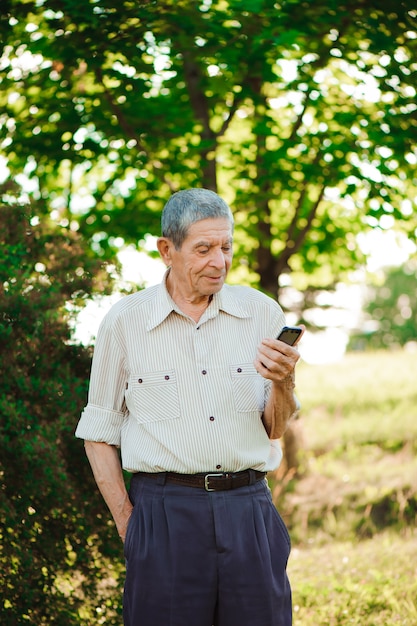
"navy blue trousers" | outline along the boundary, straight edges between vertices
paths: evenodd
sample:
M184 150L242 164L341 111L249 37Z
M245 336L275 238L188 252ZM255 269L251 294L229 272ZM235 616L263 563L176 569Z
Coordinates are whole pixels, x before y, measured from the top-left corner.
M149 478L137 475L132 478L130 496L134 507L125 542L126 576L123 605L125 626L292 626L291 592L286 570L290 549L290 539L285 525L273 504L266 479L249 486L228 491L216 492L164 483L163 479Z

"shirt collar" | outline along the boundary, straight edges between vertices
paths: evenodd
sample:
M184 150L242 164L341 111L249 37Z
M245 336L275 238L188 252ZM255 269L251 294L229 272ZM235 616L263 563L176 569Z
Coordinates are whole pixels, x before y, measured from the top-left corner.
M232 287L228 285L224 285L220 292L214 294L213 299L208 309L212 306L216 309L216 315L220 309L221 310L233 316L240 318L246 318L251 317L251 315L245 306L244 302L241 298L237 298Z
M156 327L166 319L172 311L178 310L176 306L169 294L166 286L166 282L169 271L169 269L167 269L160 284L157 289L155 302L153 311L148 321L147 330L149 331Z
M251 316L240 299L235 297L231 288L229 285L224 285L220 291L214 294L211 302L201 318L200 323L217 316L220 310L226 313L239 318L247 318ZM147 328L148 332L161 324L173 311L184 315L172 299L167 289L166 284L169 268L164 275L163 279L157 289L156 298L154 309L148 321Z

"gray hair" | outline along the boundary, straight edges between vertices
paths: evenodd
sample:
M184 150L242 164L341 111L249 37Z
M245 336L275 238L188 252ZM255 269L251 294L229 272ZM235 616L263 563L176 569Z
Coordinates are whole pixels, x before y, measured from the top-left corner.
M174 193L167 202L163 210L161 221L162 236L169 238L174 244L176 250L180 249L188 233L190 226L196 222L204 219L213 218L225 218L229 220L233 229L234 220L231 210L227 203L217 194L210 190L202 188L191 188Z

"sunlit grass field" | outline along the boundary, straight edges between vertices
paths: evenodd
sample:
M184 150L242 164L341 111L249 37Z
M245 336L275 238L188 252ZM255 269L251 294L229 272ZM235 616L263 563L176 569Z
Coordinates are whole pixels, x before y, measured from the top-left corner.
M365 626L417 626L417 532L411 530L406 533L381 532L370 539L362 540L357 542L329 541L327 545L311 546L299 549L295 547L290 561L289 572L293 589L294 605L294 626L348 625Z
M299 364L297 376L297 391L302 403L301 417L296 427L302 435L300 477L282 475L271 482L277 505L288 524L294 547L288 564L294 599L294 626L350 625L365 626L417 625L417 352L398 351L373 353L349 354L341 362L324 365Z

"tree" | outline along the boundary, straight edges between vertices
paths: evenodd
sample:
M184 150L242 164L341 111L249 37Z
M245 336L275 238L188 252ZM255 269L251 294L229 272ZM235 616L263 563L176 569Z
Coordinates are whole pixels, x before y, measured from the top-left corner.
M0 424L0 537L1 598L0 619L1 624L54 624L93 623L92 617L101 614L109 625L120 623L116 616L119 611L109 575L116 579L121 569L121 547L113 527L109 526L106 508L95 488L81 442L74 439L74 429L82 407L85 403L90 362L90 350L70 342L69 322L71 314L94 289L109 290L109 275L76 234L43 220L39 224L33 210L21 201L19 190L9 185L1 189L0 218Z
M276 296L280 278L290 271L298 286L328 286L362 260L355 236L357 232L376 227L399 227L415 240L416 217L411 207L415 201L417 124L415 119L417 30L415 5L409 0L286 0L280 3L269 0L166 0L133 2L112 0L27 2L10 1L2 19L4 77L2 81L2 140L12 175L23 172L36 183L34 193L46 212L53 210L63 219L75 221L98 253L110 256L118 237L136 244L149 233L158 233L159 212L170 192L184 186L204 186L218 190L233 204L237 223L236 242L241 263L234 274Z
M415 260L407 262L404 266L387 268L375 281L375 285L368 287L364 308L365 315L364 326L364 331L351 336L350 348L360 348L383 349L403 346L410 342L417 342L417 265Z

